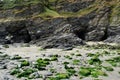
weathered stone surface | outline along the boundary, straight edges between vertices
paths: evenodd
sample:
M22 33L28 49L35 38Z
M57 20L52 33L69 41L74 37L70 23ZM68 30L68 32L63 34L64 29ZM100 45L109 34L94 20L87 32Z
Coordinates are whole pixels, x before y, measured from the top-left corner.
M21 18L22 17L27 18L33 15L33 16L41 13L45 11L43 10L45 10L43 5L38 3L39 4L34 4L36 5L32 4L25 6L16 6L15 8L11 9L4 10L4 9L0 11L0 18L4 18L2 19L6 18L15 17ZM0 6L0 8L1 8L1 7Z
M86 1L82 0L67 0L61 3L57 4L57 3L56 1L56 6L60 6L60 8L58 8L58 11L61 12L77 12L81 9L85 8L92 4L95 0L90 0Z
M97 15L96 13L95 19L94 17L92 21L91 19L89 23L90 24L87 30L88 30L86 34L86 39L84 40L86 40L90 41L88 40L93 41L99 41L107 39L106 38L107 30L109 26L109 18L110 8L108 7L106 7L101 10L100 11Z
M50 38L47 40L40 43L41 46L42 44L43 48L51 48L55 47L59 48L70 47L78 46L82 44L84 44L82 40L79 38L74 36L76 35L73 34L64 34L59 36L55 36L51 38Z
M84 34L85 30L88 25L87 23L88 19L85 17L79 17L81 18L74 17L76 18L72 17L70 18L66 18L68 19L62 18L57 18L50 20L45 21L41 23L40 23L36 20L32 21L32 23L30 25L32 24L32 26L38 26L36 27L27 27L28 30L30 35L31 35L31 39L32 39L31 43L38 43L36 44L41 45L45 47L45 46L50 48L51 47L59 47L59 46L63 47L61 46L65 47L66 45L66 48L69 44L69 48L71 46L79 45L83 44L82 39L84 39Z
M39 14L45 11L45 9L43 5L35 4L33 6L33 4L25 6L19 6L12 9L2 10L0 12L0 19L1 17L0 24L0 44L12 43L16 43L24 42L28 43L35 44L42 46L45 48L60 47L64 48L65 47L72 47L83 44L85 40L86 41L101 41L105 40L107 41L109 40L111 36L117 39L116 35L120 35L120 31L118 26L120 25L119 22L119 17L117 14L116 16L114 15L111 21L111 13L112 7L108 6L101 6L101 8L99 8L99 7L94 10L89 12L89 8L90 10L94 7L98 7L93 4L99 4L95 2L97 1L95 0L75 0L71 1L67 0L66 1L58 2L52 2L49 4L51 5L46 7L50 8L50 6L53 6L55 8L53 11L54 13L54 10L59 13L61 14L61 12L77 12L80 10L87 10L86 13L78 16L63 16L53 18L50 16L52 18L46 19L44 19L44 16L40 17L39 18ZM116 26L114 29L113 26ZM45 13L49 13L49 10L48 12ZM11 17L13 18L8 18Z
M37 72L32 73L29 77L32 78L40 78L42 76Z
M120 35L115 35L117 36L110 36L107 40L106 38L105 42L114 43L120 43Z

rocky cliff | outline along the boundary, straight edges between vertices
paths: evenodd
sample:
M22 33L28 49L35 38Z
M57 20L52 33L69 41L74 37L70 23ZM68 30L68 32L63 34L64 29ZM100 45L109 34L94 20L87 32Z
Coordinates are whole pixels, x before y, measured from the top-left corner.
M30 43L40 45L44 47L45 48L57 47L61 48L66 47L72 47L84 44L85 41L100 41L111 42L115 42L119 43L120 41L120 0L48 0L48 3L35 2L37 0L32 0L34 1L30 3L28 5L26 1L24 5L19 5L8 8L3 8L3 5L0 9L0 44L9 43L23 42Z

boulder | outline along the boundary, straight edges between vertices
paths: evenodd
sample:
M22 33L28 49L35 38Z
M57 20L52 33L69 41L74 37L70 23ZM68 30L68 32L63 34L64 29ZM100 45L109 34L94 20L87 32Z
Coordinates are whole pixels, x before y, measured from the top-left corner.
M99 12L100 13L97 13L95 17L89 21L89 27L87 28L87 32L85 38L86 41L101 41L106 39L107 37L107 33L109 25L109 21L110 11L111 11L110 7L106 7L102 8Z
M42 45L44 49L45 48L60 48L73 47L82 45L85 43L82 41L83 40L79 38L75 35L71 33L72 34L65 34L57 36L51 37L47 40L42 42L38 42L41 43L38 45Z
M120 43L120 35L113 35L115 36L111 36L107 38L104 42L111 43Z

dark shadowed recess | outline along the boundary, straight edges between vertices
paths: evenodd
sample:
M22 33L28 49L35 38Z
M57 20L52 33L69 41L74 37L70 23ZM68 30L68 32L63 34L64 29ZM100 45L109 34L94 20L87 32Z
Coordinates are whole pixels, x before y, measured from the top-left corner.
M74 34L78 37L83 40L85 40L85 37L86 31L74 31Z

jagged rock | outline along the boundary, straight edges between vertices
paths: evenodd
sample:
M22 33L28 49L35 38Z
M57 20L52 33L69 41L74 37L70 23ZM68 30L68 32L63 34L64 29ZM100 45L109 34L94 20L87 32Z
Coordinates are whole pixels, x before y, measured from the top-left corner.
M94 20L90 20L89 24L90 24L88 28L87 29L87 34L86 32L85 40L90 41L98 41L105 40L107 38L106 34L107 36L107 32L109 24L109 20L110 10L112 10L108 7L104 7L104 8L101 9L103 10L99 10L101 11L97 14L96 14L95 18L92 19Z
M42 76L37 72L32 73L29 77L32 78L40 78Z
M104 31L100 31L102 32L95 30L92 31L88 33L87 32L86 40L97 41L99 41L103 39L101 38L105 35Z
M22 17L20 16L24 17L28 17L32 15L34 16L43 12L44 12L44 6L43 5L38 3L39 4L33 5L35 4L31 5L28 5L25 9L24 5L22 8L18 8L16 12L15 11L15 16L18 17ZM22 12L18 12L21 11L22 10Z
M58 8L58 11L61 12L77 12L81 9L85 8L92 4L95 0L90 0L86 1L82 0L73 0L71 1L67 0L62 3L56 4L56 6L60 6L62 7Z
M110 26L108 30L108 37L105 41L105 42L116 43L120 43L120 26Z
M7 66L8 65L4 64L0 66L0 69L7 69Z
M0 23L3 25L0 25L0 30L1 28L0 33L2 33L0 37L2 37L2 39L0 39L0 40L4 41L1 43L11 43L15 42L13 43L18 42L29 42L31 40L30 37L30 36L26 28L26 21L24 20L20 20L22 21L16 21L12 22Z
M6 9L5 12L3 8L0 12L0 18L4 18L2 19L12 17L14 17L12 18L17 17L19 17L17 18L22 17L27 18L32 15L34 16L41 13L45 11L44 6L43 5L38 3L39 4L33 5L35 4L31 4L26 6L16 6L15 8L11 9ZM0 6L0 8L1 8L1 7Z
M84 44L82 40L79 38L74 36L76 35L73 34L64 34L60 36L55 36L51 38L46 41L41 43L40 46L42 43L43 48L52 48L56 47L59 48L70 47L74 47L75 45L79 45Z
M46 21L41 23L37 22L37 20L33 21L32 25L34 26L38 26L36 27L29 27L27 28L29 32L30 36L31 34L31 39L32 39L31 43L35 43L44 47L45 48L59 47L63 48L64 47L72 47L76 45L80 45L83 44L82 39L79 39L83 37L84 39L83 31L84 33L86 26L87 28L87 21L84 21L88 18L83 17L79 18L75 17L77 18L71 18L73 17L65 19L63 18L58 18Z
M11 9L1 10L0 13L0 44L13 43L18 43L23 42L40 45L41 46L43 46L43 48L49 48L56 47L61 48L79 46L77 45L81 45L85 42L82 40L89 41L102 41L112 36L120 35L118 28L114 29L112 29L110 28L114 26L118 27L119 25L119 18L118 14L114 15L112 15L112 11L113 5L104 5L104 3L108 3L111 1L101 1L97 3L96 0L70 0L60 1L60 2L58 0L50 2L48 6L47 5L35 4L21 6L17 6ZM61 13L67 12L73 15L70 16L63 16L65 15ZM51 15L53 13L55 13L59 15L56 17L53 16L55 15ZM80 11L83 10L83 14L79 14L79 10ZM114 6L119 7L118 3ZM99 4L100 3L99 7L95 5ZM49 15L47 15L49 13L51 14ZM100 4L102 3L103 5Z
M117 36L111 36L107 38L104 42L115 43L120 43L120 35L115 35Z

